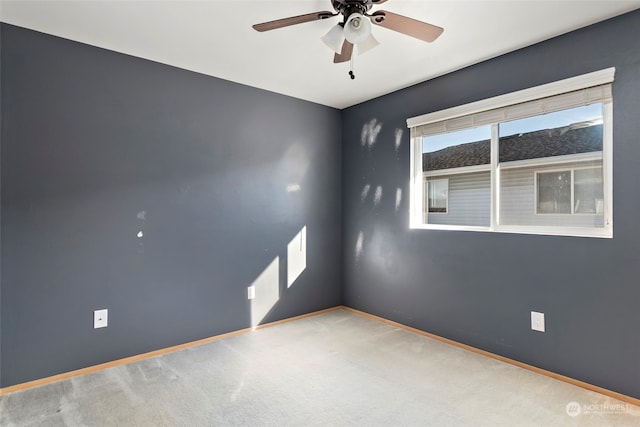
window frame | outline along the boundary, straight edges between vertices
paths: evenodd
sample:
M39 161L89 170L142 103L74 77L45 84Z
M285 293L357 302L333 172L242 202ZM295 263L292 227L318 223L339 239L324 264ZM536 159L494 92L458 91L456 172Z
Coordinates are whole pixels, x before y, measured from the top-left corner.
M602 167L604 207L604 227L595 228L589 227L515 225L500 225L499 220L499 196L500 192L498 176L500 172L499 157L499 123L505 120L497 120L491 123L491 208L490 227L431 224L424 223L422 151L421 143L423 135L416 135L413 130L421 126L443 123L448 120L457 119L464 122L465 117L527 102L541 100L545 98L609 84L614 81L615 67L594 72L463 105L407 119L407 125L411 130L410 171L410 198L409 205L410 229L472 231L586 237L613 238L613 129L613 102L611 98L601 100L603 107L603 133L602 164L594 167ZM574 192L573 171L571 191ZM478 126L468 125L460 129ZM537 181L533 188L537 192ZM571 167L562 170L577 168ZM574 205L571 209L573 215ZM535 200L537 206L537 194Z

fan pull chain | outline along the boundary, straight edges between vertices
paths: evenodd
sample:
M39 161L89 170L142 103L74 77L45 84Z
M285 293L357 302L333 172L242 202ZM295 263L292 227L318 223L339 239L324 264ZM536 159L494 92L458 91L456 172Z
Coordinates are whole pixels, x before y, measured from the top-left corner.
M349 75L352 80L355 79L355 75L353 71L354 67L354 56L356 56L352 54L350 60L350 68Z

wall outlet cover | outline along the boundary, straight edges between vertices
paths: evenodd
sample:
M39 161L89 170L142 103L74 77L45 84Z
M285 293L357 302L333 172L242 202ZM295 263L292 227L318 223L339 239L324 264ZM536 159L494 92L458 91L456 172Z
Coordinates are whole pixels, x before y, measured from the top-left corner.
M541 332L545 332L545 320L544 313L539 312L531 311L531 329L537 331Z
M100 310L95 310L94 313L94 328L103 328L108 326L108 309L102 309Z

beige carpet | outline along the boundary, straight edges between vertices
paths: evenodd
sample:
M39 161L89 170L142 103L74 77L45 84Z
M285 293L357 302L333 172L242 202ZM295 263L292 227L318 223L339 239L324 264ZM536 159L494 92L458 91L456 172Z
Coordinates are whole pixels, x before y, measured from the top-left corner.
M270 327L181 351L0 397L0 426L566 426L640 426L640 408L519 368L435 341L344 310L339 310Z

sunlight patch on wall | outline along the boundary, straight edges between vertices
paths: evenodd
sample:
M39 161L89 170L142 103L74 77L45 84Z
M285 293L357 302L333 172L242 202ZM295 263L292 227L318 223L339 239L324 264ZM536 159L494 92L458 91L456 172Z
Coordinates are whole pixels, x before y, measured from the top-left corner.
M395 150L397 154L401 145L403 133L404 132L403 129L396 129L395 132Z
M363 231L359 232L355 247L355 255L356 261L359 259L363 251L363 240L364 236L363 235Z
M290 175L289 180L292 182L299 182L306 174L309 168L311 161L309 154L305 149L302 143L295 143L288 147L281 160L281 166L282 170L286 170Z
M279 289L279 278L280 258L276 257L263 271L254 281L251 285L254 289L254 297L251 301L251 326L255 327L259 325L270 311L276 304L280 298Z
M371 148L376 142L378 136L382 128L382 123L379 123L377 119L374 118L369 122L364 125L362 130L361 137L361 146Z
M366 199L368 195L371 188L372 187L368 184L364 186L361 193L361 202L364 202Z
M288 193L297 192L301 190L301 188L299 184L288 184L286 190Z
M382 199L382 195L383 191L381 186L378 186L375 191L374 198L374 206L378 206L381 202Z
M396 214L399 210L401 205L402 199L402 189L398 188L396 190L395 210Z
M306 225L300 231L287 245L287 288L291 287L298 278L306 269Z

